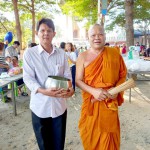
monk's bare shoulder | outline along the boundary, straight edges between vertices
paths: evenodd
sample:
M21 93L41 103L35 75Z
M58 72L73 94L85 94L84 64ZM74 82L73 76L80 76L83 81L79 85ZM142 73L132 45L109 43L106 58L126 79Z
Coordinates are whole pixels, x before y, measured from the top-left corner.
M89 48L89 50L87 50L79 55L79 59L80 63L82 63L84 67L84 68L88 66L97 56L97 54L93 53L93 50L92 52Z
M81 61L84 62L86 57L87 57L88 50L86 51L85 51L79 54L77 61Z
M90 50L87 50L79 54L77 61L78 63L79 61L80 65L82 64L85 68L86 66L86 64L89 57L90 56L89 51Z

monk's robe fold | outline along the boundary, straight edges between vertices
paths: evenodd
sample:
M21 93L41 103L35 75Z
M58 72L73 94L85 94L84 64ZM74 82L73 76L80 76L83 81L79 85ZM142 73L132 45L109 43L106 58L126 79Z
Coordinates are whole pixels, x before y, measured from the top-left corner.
M118 115L118 111L119 110L115 109L115 112L111 107L117 107L123 103L123 93L119 93L117 98L113 100L109 100L99 101L94 103L90 102L93 97L92 95L84 91L82 91L83 103L82 105L81 116L79 123L80 137L81 135L82 142L85 150L119 150L120 144L120 128ZM84 73L84 79L83 79L86 84L96 88L100 88L109 89L118 85L122 83L126 80L126 67L122 58L116 49L107 47L105 47L101 54L85 68Z

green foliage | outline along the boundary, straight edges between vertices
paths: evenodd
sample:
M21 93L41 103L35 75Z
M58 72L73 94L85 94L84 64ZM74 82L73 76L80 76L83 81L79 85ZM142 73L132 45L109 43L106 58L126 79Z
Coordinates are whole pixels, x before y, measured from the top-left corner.
M145 21L150 20L150 12L149 7L150 9L150 4L149 0L145 0L143 1L139 0L135 0L134 3L134 22L135 24L138 23ZM124 6L124 2L120 0L119 0L117 6L116 5L114 12L113 9L108 13L110 14L108 14L110 18L111 21L112 19L111 23L107 24L107 28L108 30L112 30L116 25L123 27L126 27L124 26L125 24L125 17ZM115 11L119 9L120 10L119 13L119 15L115 15L118 13Z
M134 10L134 18L138 20L150 20L150 1L148 0L140 1L142 0L137 0L135 1Z
M27 45L28 41L31 41L32 33L31 26L32 28L32 16L31 12L34 11L35 13L35 21L36 21L43 17L48 17L53 18L52 12L58 12L58 11L55 6L56 2L55 0L24 0L18 0L18 4L19 14L22 31L23 45ZM4 0L0 1L0 10L3 12L9 12L13 14L14 14L13 9L13 7L12 0ZM12 31L14 35L16 35L15 24L14 16L13 19L11 21L7 19L6 20L7 15L5 18L5 19L0 17L0 21L4 24L8 31ZM1 38L3 39L7 31L5 29L0 22L0 30L1 34L0 35L0 40ZM34 10L32 7L32 2L34 2Z
M94 0L61 0L60 2L60 6L64 14L70 15L78 17L79 20L82 20L86 18L88 22L87 21L87 26L96 22L97 20L97 11L98 13L97 6L98 0L92 1ZM117 25L121 27L125 27L125 15L124 0L108 0L108 11L107 15L109 19L107 21L106 19L105 25L107 30L111 30ZM149 0L143 0L145 1L138 0L134 0L134 20L150 20L150 12L149 7L150 9L150 4Z
M15 30L15 26L14 22L9 21L5 16L1 15L0 18L0 31L1 35L0 33L0 38L3 42L5 34L9 31L14 32L12 33L16 34Z
M96 22L97 18L97 1L89 0L66 0L65 4L61 4L60 6L62 10L63 13L68 15L72 15L78 18L78 20L83 20L85 17L91 25L92 24Z

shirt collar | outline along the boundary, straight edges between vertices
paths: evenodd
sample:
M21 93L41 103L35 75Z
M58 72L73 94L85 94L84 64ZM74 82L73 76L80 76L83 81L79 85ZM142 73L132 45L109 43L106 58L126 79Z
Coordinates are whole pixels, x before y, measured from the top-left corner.
M39 54L43 53L45 51L41 45L39 43L38 48ZM51 53L52 55L56 50L57 52L57 48L53 45L52 44L53 49Z

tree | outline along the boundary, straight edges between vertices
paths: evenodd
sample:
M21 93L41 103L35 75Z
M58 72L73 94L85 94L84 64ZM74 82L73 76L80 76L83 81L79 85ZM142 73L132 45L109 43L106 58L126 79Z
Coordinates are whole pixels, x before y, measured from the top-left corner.
M85 19L87 20L87 27L91 24L93 24L97 22L98 16L98 1L96 0L95 1L91 0L75 0L77 1L71 0L60 0L60 3L59 4L61 8L63 13L68 15L75 16L78 20L79 21ZM114 7L115 7L121 3L117 1L119 0L108 0L108 12Z
M31 13L32 25L32 42L35 42L35 24L37 15L35 15L39 13L39 11L42 11L44 15L45 14L44 11L44 10L48 10L49 8L49 12L50 11L49 7L53 8L52 4L53 5L56 3L52 0L51 1L47 0L43 0L41 3L40 0L36 0L36 1L34 0L24 1L24 4L22 0L20 0L19 3L20 8L26 12L29 13Z
M22 50L22 32L21 28L19 15L18 8L18 2L17 4L18 0L12 0L12 2L14 10L15 17L16 23L16 29L17 35L17 39L20 43L20 47ZM20 52L20 49L19 50Z
M145 25L146 23L148 28L148 20L150 20L150 14L149 7L150 9L150 4L149 0L143 0L145 1L138 0L134 0L134 2L132 5L133 0L108 0L108 2L107 15L109 19L106 20L105 25L106 30L112 30L117 26L125 28L127 27L126 31L127 35L127 39L132 38L132 39L131 41L130 39L127 43L128 46L132 44L133 46L133 23L134 24L141 22L145 22ZM60 5L62 9L63 13L67 14L68 15L76 16L81 20L85 18L87 19L87 24L88 26L91 24L95 23L97 20L97 14L98 10L97 9L97 5L98 1L88 0L83 1L79 0L73 1L75 0L60 0ZM142 33L146 33L149 31L146 31ZM129 13L131 14L131 16L130 17ZM128 12L128 11L129 10L131 12Z
M125 0L125 12L126 26L125 25L126 29L126 39L127 51L129 47L130 46L134 45L134 36L133 21L133 14L134 0Z
M142 1L138 0L136 0L135 7L137 9L134 9L134 22L136 25L137 29L141 31L143 34L145 39L145 43L140 43L146 45L147 45L147 38L150 46L150 14L149 7L150 9L150 4L149 0Z
M42 2L39 0L4 0L0 2L0 9L5 12L10 12L14 11L15 8L16 10L16 3L14 2L17 2L18 11L18 17L17 17L15 17L15 21L17 26L18 26L18 18L19 17L21 24L21 28L22 26L23 30L22 34L26 36L24 37L22 38L27 40L26 41L30 40L26 38L30 38L32 35L32 39L29 41L34 42L35 40L35 23L37 19L44 17L51 17L52 19L52 12L57 11L55 8L54 3L55 5L55 0L43 0ZM12 33L19 32L19 28L18 27L15 32ZM30 28L30 30L28 29L26 29L26 27ZM31 34L30 36L30 31L32 32ZM26 31L27 33L27 34L25 33Z
M38 14L39 11L48 10L49 8L49 12L50 11L49 7L53 9L53 4L54 6L55 2L54 0L48 1L50 0L43 0L42 2L39 0L34 1L36 0L24 0L26 1L22 0L18 0L18 4L20 8L21 9L25 12L29 13L27 12L31 13L32 25L32 42L35 42L35 27L36 17L36 13Z

